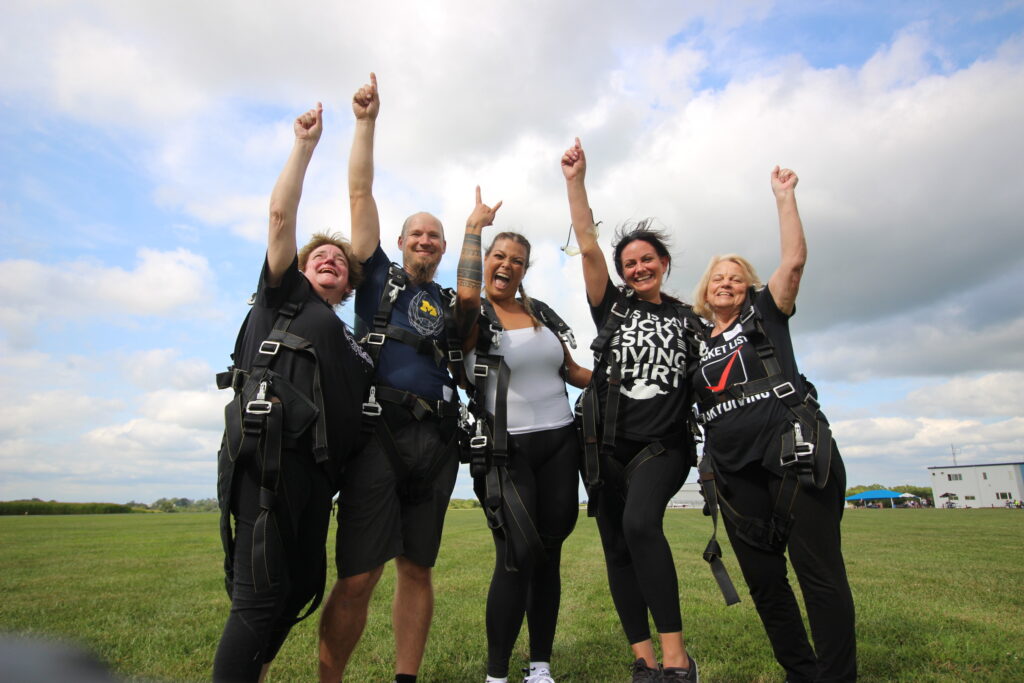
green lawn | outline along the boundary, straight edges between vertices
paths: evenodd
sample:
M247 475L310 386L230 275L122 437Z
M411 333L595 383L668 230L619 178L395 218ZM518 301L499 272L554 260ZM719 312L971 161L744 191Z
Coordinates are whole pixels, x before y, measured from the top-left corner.
M205 681L228 606L220 572L221 561L216 514L193 514L0 517L0 631L66 636L92 648L126 678L147 681ZM844 522L846 559L858 609L860 670L865 681L1024 680L1024 512L1011 510L896 510L849 511ZM710 532L710 522L697 511L668 511L666 522L681 581L683 616L689 647L700 662L705 681L782 681L751 603L741 586L742 603L727 609L700 554ZM437 607L421 681L481 682L484 677L485 649L483 609L494 551L480 510L451 510L436 574ZM555 644L554 663L558 681L625 681L630 655L609 598L596 528L581 510L580 523L564 550L562 611ZM350 666L350 681L390 681L392 650L388 616L393 572L387 571L378 589L367 630ZM313 617L295 628L272 670L271 681L315 680L316 623ZM513 670L528 656L522 638L513 659ZM742 579L726 545L726 563L735 581Z

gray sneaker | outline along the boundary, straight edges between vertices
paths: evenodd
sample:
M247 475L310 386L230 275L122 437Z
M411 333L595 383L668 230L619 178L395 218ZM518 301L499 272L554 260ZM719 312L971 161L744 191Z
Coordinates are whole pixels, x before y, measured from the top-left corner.
M634 661L631 666L632 678L632 683L637 683L661 681L662 679L659 669L653 668L646 667L646 661L641 658Z
M661 673L661 681L683 683L699 683L699 676L697 664L693 658L688 656L688 665L686 668L668 667L663 667Z

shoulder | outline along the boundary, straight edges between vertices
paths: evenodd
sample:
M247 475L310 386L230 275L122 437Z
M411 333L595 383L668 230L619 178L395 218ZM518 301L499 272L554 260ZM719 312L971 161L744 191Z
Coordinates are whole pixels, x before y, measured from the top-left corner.
M793 313L789 314L784 313L778 307L768 285L761 289L753 291L750 296L752 304L756 311L766 320L787 321L795 312L795 306Z
M298 268L298 259L296 255L282 276L281 282L276 286L270 286L269 281L269 265L265 257L253 304L269 308L278 308L284 302L300 291L304 287L309 290L309 282Z

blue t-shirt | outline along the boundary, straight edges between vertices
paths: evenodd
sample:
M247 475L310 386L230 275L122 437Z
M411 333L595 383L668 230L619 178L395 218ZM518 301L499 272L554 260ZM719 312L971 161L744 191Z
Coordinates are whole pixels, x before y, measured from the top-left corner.
M432 355L420 354L412 347L398 340L386 339L378 360L376 383L415 394L431 400L450 399L454 394L454 383L448 372L446 361L439 366ZM434 281L420 285L409 284L398 296L392 308L390 323L436 341L442 350L447 350L443 304L439 286ZM361 323L359 331L372 331L373 317L377 312L387 279L390 262L379 243L374 253L363 265L364 280L356 292L355 311Z

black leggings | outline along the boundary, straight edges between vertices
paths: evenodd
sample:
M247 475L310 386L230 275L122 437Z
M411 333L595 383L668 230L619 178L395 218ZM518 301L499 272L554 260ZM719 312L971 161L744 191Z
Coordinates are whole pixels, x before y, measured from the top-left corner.
M785 670L788 681L852 681L856 679L856 646L854 605L841 550L840 525L843 511L846 480L844 465L838 453L834 451L829 479L823 490L799 490L793 512L795 518L788 544L789 557L801 588L814 641L814 649L810 645L797 602L788 580L784 548L773 552L753 546L737 535L734 525L724 516L725 525L734 551L777 660ZM724 473L725 486L720 488L723 498L744 517L767 519L782 480L756 463L733 473Z
M266 556L271 580L270 589L258 594L254 589L252 564L253 528L259 513L259 470L252 457L237 467L234 477L231 509L236 521L236 541L234 557L234 580L231 609L214 660L213 681L229 683L257 681L263 665L274 659L300 611L325 584L325 545L330 518L333 487L323 469L315 464L311 454L285 451L282 456L279 490L272 520L268 528Z
M630 645L650 639L648 616L649 610L659 634L682 631L677 575L670 548L663 531L663 518L668 502L681 486L689 472L689 460L682 449L675 447L646 461L636 469L626 491L621 481L605 477L606 483L600 496L597 522L605 555L610 591L623 628ZM616 445L615 459L623 466L647 445L619 439Z
M505 538L502 530L493 531L496 550L496 561L486 605L486 625L488 641L488 676L507 677L510 657L525 615L528 623L531 661L550 661L560 601L560 559L562 543L574 528L578 513L578 478L579 456L575 428L572 424L552 430L514 435L513 455L510 459L509 475L533 520L546 551L544 560L533 565L526 553L517 553L518 571L510 572L505 569ZM482 501L484 492L482 477L474 481L475 492Z

